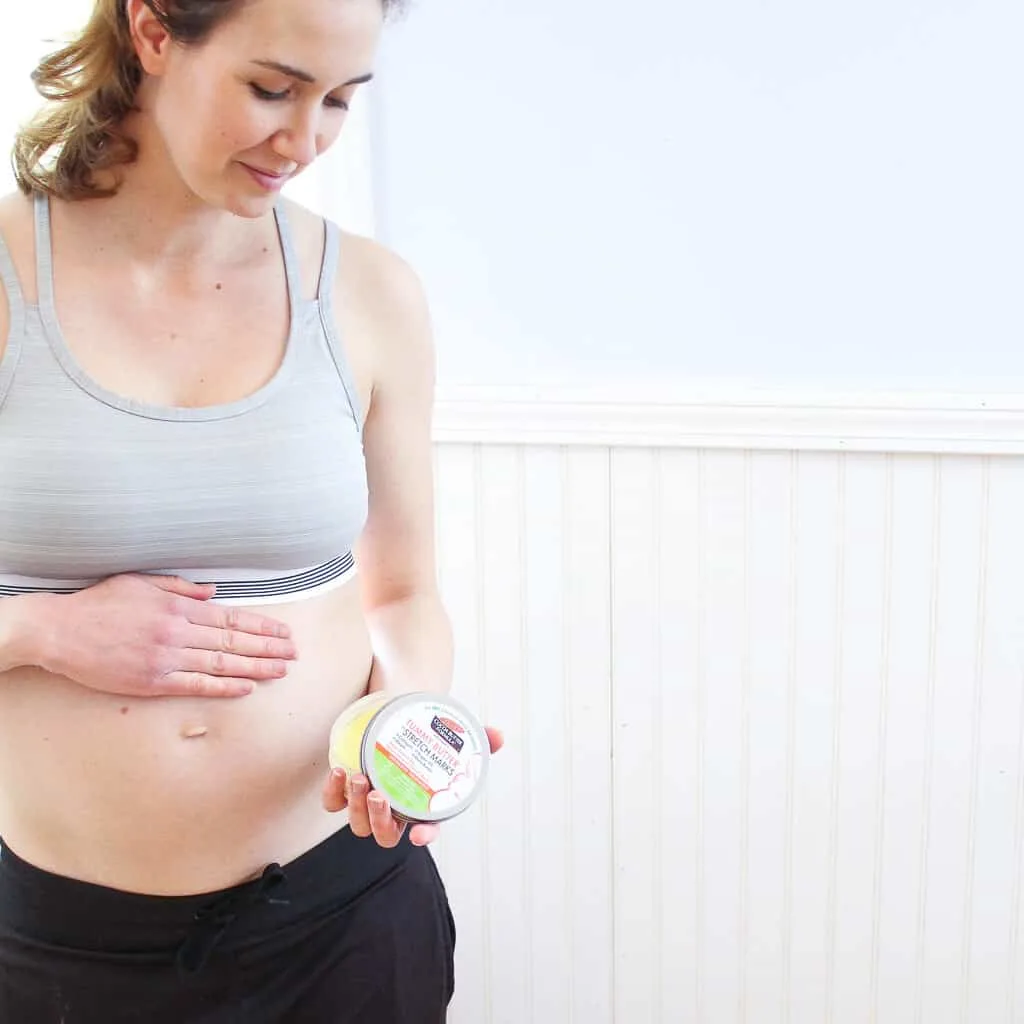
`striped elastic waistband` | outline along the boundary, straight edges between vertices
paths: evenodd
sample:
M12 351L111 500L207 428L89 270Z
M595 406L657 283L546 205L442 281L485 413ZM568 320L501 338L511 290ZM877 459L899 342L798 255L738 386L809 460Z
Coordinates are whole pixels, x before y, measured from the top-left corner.
M354 556L350 551L319 565L284 574L275 575L255 570L220 570L206 573L196 570L168 570L158 574L180 576L195 582L217 586L213 602L237 605L246 604L273 604L308 598L332 589L347 581L355 572ZM33 594L73 594L98 583L101 579L40 579L0 573L0 598Z

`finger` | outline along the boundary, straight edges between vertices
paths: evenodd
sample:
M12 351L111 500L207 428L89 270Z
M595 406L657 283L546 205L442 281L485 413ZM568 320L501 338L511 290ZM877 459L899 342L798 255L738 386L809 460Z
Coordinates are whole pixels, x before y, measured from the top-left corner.
M411 844L418 846L425 846L435 841L440 835L440 827L435 824L417 824L410 830L409 837Z
M281 621L254 613L245 612L237 608L205 604L197 604L188 611L188 620L197 625L213 627L218 629L269 637L289 638L291 634L289 627Z
M399 842L405 829L405 825L397 821L392 814L389 803L383 795L377 792L372 792L367 799L370 821L373 835L378 845L384 848L392 848Z
M194 650L217 651L248 657L287 659L294 659L297 653L293 640L274 636L258 635L240 630L201 625L194 625L187 633L188 646Z
M216 589L213 584L198 584L180 577L156 574L139 577L166 592L201 601L206 601L213 597Z
M255 685L251 678L219 677L196 671L176 671L161 678L152 688L152 696L185 696L219 698L241 697L251 693Z
M367 802L369 787L367 780L364 776L353 776L349 781L347 794L348 802L349 823L351 831L358 837L363 838L369 837L372 833L372 829Z
M505 742L503 733L499 730L489 726L484 728L487 734L491 753L497 753L503 747Z
M330 812L340 812L347 806L346 789L346 774L342 768L335 768L328 775L324 784L322 798L324 808Z
M286 660L276 659L252 658L216 651L186 649L183 653L182 669L188 672L201 673L207 676L240 678L259 681L281 678L287 674L288 666Z

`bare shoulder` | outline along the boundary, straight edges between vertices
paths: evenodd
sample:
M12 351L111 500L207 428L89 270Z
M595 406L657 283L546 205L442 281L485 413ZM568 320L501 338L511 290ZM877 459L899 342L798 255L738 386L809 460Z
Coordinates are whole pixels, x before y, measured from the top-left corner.
M0 196L0 234L13 262L21 283L22 292L34 296L34 275L32 269L34 254L32 201L19 192ZM0 287L0 358L2 358L7 346L10 321L10 306L6 288Z
M411 326L412 322L417 322L426 314L426 300L420 280L410 265L390 249L367 237L340 230L340 252L334 297L347 307L374 321L363 325L389 329L394 326ZM323 218L298 203L286 199L285 204L288 220L305 277L318 276L323 252Z
M434 350L427 298L419 276L403 258L376 240L341 230L338 266L332 294L338 332L357 381L364 408L369 408L384 386L395 392L397 384L408 395L416 390L432 392L434 376ZM304 292L311 297L316 293L324 245L323 218L297 203L286 200L285 208L301 266Z
M32 200L20 191L15 191L0 196L0 225L5 227L17 220L31 217L32 209Z
M434 347L427 296L419 275L402 257L374 240L342 231L338 272L335 288L338 307L354 318L371 348L375 387L405 377L415 377L424 385L432 386L434 367Z
M19 191L0 196L0 231L17 264L27 248L27 257L32 258L34 228L33 221L33 200Z
M20 192L0 196L0 232L17 270L23 291L30 298L34 297L34 262L35 258L33 200Z

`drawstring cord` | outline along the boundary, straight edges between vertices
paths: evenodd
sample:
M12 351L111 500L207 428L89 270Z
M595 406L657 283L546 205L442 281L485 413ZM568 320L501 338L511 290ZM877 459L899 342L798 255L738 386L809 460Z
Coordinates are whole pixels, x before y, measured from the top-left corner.
M201 909L194 915L195 923L179 948L176 959L178 966L184 973L193 974L200 972L206 965L213 952L233 922L246 910L261 904L286 905L289 900L272 898L271 893L285 881L286 874L279 864L273 863L266 867L259 878Z

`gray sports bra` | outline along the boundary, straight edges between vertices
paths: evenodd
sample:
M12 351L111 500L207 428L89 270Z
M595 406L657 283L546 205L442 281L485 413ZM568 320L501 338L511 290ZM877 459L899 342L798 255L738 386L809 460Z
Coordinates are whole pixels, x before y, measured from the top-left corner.
M352 547L367 518L367 489L359 401L334 325L331 297L339 250L338 227L326 221L324 255L317 298L302 299L296 255L283 207L275 211L288 286L291 320L285 355L275 376L254 394L230 404L196 408L151 406L110 392L86 375L65 343L55 312L49 202L38 195L35 204L38 301L26 305L8 250L0 237L0 275L10 306L9 338L0 366L0 597L37 592L68 593L123 572L175 573L196 581L217 583L217 600L232 603L277 603L342 583L354 569Z

